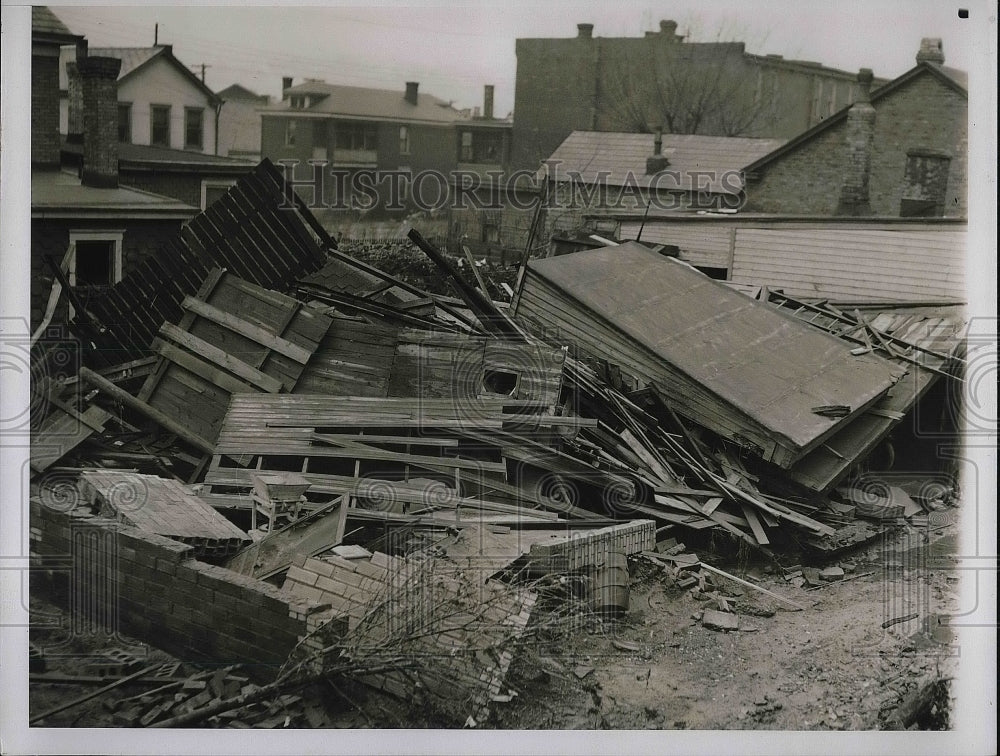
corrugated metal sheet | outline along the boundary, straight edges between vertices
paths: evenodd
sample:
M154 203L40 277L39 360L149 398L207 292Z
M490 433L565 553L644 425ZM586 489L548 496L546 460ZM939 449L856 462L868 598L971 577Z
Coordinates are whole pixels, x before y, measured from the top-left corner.
M759 229L741 228L737 230L731 279L739 283L765 284L796 297L824 298L847 301L906 301L965 300L965 230L929 231L857 229L840 225L830 229Z
M847 405L854 415L886 392L903 370L873 355L852 356L847 343L809 327L763 303L743 295L679 262L656 254L636 242L531 262L518 305L518 317L533 318L565 331L587 352L615 361L647 382L656 382L667 397L674 397L682 414L728 437L760 438L762 434L774 439L781 448L765 455L784 466L832 433L847 418L829 418L811 412L819 405Z
M693 265L722 268L730 268L732 261L731 245L734 230L731 225L720 225L712 226L710 220L703 223L693 224L689 222L648 221L644 227L640 219L621 222L619 237L623 239L635 239L642 230L641 239L643 243L677 245L680 249L679 257Z

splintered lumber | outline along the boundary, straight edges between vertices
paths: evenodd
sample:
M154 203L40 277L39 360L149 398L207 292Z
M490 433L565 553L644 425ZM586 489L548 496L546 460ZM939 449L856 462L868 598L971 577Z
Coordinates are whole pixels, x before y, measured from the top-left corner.
M29 725L34 725L53 715L77 706L128 683L151 674L164 665L154 664L117 680L111 683L65 703L58 705L30 718Z
M447 275L454 284L465 302L476 315L485 328L495 334L514 339L525 339L524 333L516 324L497 308L495 304L484 294L468 283L445 257L415 229L411 229L407 236L416 245Z
M43 472L97 432L103 432L104 423L112 417L112 414L97 406L89 406L82 413L67 405L61 403L54 406L53 411L33 437L30 452L30 468L36 473Z
M203 438L189 431L187 427L177 422L167 415L135 397L86 367L81 367L79 372L80 378L95 387L134 410L138 412L206 454L214 454L214 445Z

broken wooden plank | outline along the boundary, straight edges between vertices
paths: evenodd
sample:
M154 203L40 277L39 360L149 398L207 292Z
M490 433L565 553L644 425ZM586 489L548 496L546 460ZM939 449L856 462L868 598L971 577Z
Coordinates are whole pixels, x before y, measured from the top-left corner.
M148 418L206 454L214 454L214 445L197 435L192 433L183 425L153 407L138 399L88 368L81 367L79 374L82 379L117 400Z

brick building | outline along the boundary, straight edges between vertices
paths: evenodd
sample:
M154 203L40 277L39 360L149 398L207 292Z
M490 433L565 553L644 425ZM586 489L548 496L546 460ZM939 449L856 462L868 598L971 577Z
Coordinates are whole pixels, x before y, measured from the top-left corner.
M941 39L923 39L914 68L842 110L747 167L747 211L785 214L965 217L967 213L967 142L968 90L966 73L945 66ZM864 93L872 76L865 69L858 77Z
M344 86L313 80L294 86L291 79L285 77L282 101L261 111L261 154L273 162L296 159L295 180L311 180L314 175L310 160L325 161L323 198L316 198L316 204L335 208L346 204L358 193L351 190L355 175L367 171L409 171L414 174L429 170L448 172L457 166L455 123L469 120L467 115L432 95L418 92L418 82L408 82L404 91ZM345 171L342 183L329 177L329 169ZM408 199L403 192L404 182L400 181L399 203L405 204ZM425 188L429 198L439 189L438 185ZM309 202L312 198L307 190L303 195Z
M781 56L748 54L743 43L685 43L674 21L661 21L660 30L635 38L605 38L594 36L593 24L579 24L576 38L518 39L512 163L515 168L534 168L573 131L651 131L658 127L671 132L724 136L790 138L825 119L853 101L856 90L855 75L808 61L786 60ZM691 92L703 93L708 89L713 92L712 103L696 118L678 118L675 124L664 122L671 113L671 101L680 102ZM665 103L657 108L647 104Z

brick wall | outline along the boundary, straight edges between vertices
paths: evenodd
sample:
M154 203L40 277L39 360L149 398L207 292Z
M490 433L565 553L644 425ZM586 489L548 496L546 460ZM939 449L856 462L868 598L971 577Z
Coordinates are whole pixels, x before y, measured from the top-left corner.
M873 215L898 216L905 188L907 152L916 149L931 150L951 155L945 201L945 216L964 217L967 213L967 99L931 75L926 73L874 103L876 114L869 184L869 202ZM848 160L846 122L842 121L765 167L760 179L749 184L747 211L768 213L834 215Z
M57 55L33 55L31 65L31 160L34 167L58 168L60 155L59 112L59 60Z
M853 96L853 77L846 73L790 61L746 55L743 43L679 43L671 41L674 33L668 30L633 38L591 37L535 39L518 39L512 154L512 168L536 168L573 130L634 131L638 129L629 111L640 110L658 97L658 91L674 88L701 91L706 86L718 87L721 99L747 98L742 107L729 107L728 123L703 121L697 133L731 135L735 121L740 121L739 135L790 138L848 104ZM721 86L712 83L720 74L727 83Z
M271 677L311 626L308 619L313 608L274 586L191 558L192 547L76 510L63 511L32 500L31 507L31 546L37 569L33 573L32 590L41 590L69 609L76 627L109 626L185 660L247 665L260 678ZM61 559L65 560L63 568L51 567Z

